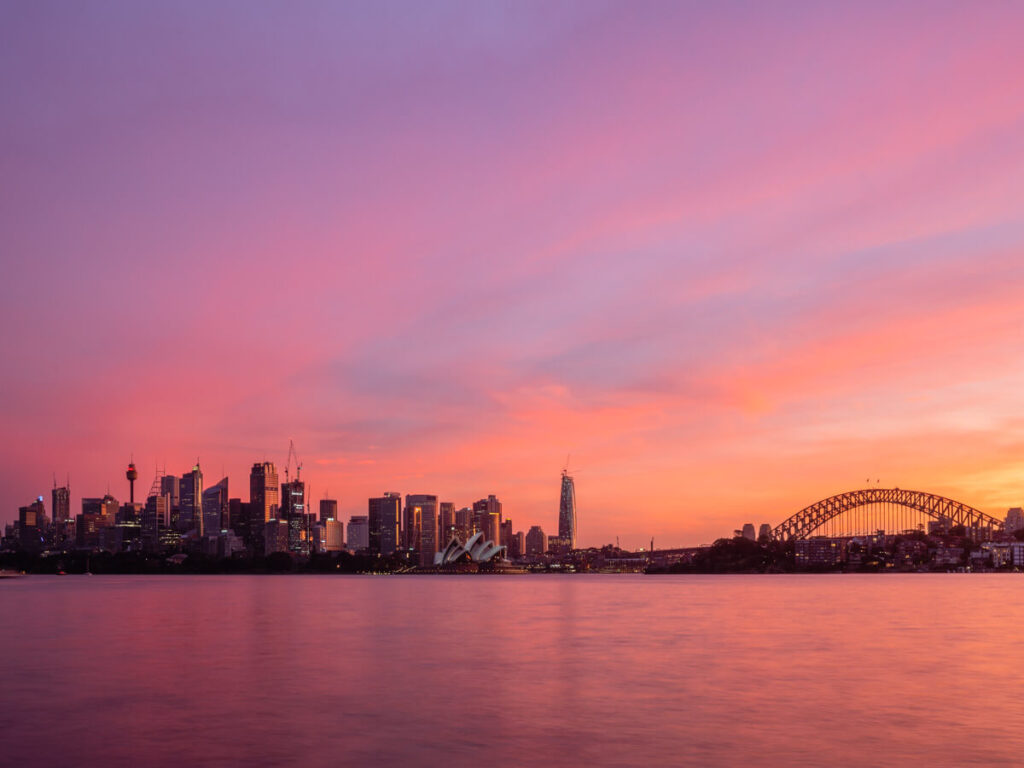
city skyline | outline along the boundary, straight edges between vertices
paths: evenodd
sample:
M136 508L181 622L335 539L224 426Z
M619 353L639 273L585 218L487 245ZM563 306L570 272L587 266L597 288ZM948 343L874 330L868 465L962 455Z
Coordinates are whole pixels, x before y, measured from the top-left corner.
M581 546L708 543L743 522L777 522L813 502L879 477L886 486L926 489L996 514L1022 503L1021 359L1024 172L1022 9L1014 6L737 8L595 4L340 6L313 3L301 10L202 5L85 7L11 3L0 7L0 161L5 279L0 286L3 428L0 450L0 524L70 471L73 509L110 487L129 497L121 467L133 455L139 472L137 502L155 464L181 474L205 456L208 483L228 476L238 497L253 460L283 461L291 437L307 463L311 503L329 489L346 518L387 489L472 501L496 492L514 519L557 530L558 499L551 482L569 452L578 469Z

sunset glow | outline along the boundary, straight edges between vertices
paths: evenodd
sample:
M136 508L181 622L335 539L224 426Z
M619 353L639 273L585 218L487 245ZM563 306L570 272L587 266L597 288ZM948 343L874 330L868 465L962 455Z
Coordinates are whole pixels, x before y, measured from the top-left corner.
M345 520L383 491L435 494L460 506L496 493L516 526L557 529L561 469L574 469L581 545L678 546L708 543L747 522L776 524L810 502L871 483L940 493L998 516L1024 501L1024 5L896 7L881 3L763 9L755 4L474 3L289 4L0 4L0 352L2 524L69 472L74 511L81 496L128 495L123 466L133 458L144 494L158 466L181 475L199 459L211 482L227 474L233 495L247 497L249 467L264 457L283 466L293 438L313 500L329 491Z

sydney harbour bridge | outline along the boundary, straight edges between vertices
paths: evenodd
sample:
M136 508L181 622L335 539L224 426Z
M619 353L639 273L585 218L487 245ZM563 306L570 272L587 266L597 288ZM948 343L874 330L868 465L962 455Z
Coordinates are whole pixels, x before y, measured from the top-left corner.
M842 537L874 534L882 530L890 534L911 531L927 531L927 523L934 520L947 529L963 526L965 531L975 533L999 531L1003 529L1003 521L960 502L931 493L895 488L869 488L842 493L823 499L797 512L773 529L772 537L777 540L804 539L814 536Z

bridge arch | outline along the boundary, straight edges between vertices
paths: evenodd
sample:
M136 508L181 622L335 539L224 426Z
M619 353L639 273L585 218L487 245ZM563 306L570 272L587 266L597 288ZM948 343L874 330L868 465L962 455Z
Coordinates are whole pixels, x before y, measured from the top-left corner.
M963 503L934 494L918 491L898 489L869 488L847 492L826 498L799 511L773 529L773 538L782 540L806 538L824 524L848 511L861 507L878 504L892 504L914 510L937 520L947 520L952 526L1003 529L1003 522Z

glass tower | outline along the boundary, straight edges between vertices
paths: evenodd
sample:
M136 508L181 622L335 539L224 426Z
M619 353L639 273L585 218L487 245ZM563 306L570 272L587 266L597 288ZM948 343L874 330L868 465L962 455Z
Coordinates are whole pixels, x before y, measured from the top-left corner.
M573 478L563 469L561 481L561 492L559 512L559 538L563 539L563 544L571 550L576 549L577 526L575 493Z

